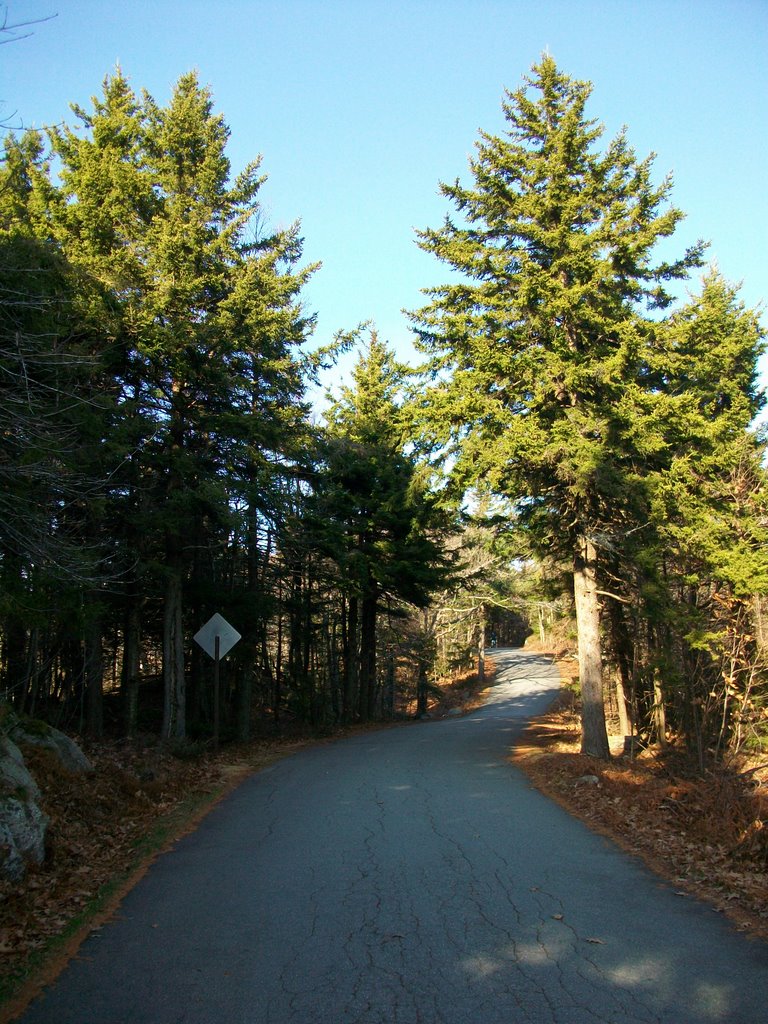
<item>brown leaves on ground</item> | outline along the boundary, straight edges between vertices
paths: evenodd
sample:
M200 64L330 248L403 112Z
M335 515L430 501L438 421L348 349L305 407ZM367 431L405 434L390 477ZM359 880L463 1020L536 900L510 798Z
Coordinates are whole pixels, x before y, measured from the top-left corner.
M431 718L441 718L453 712L468 713L482 706L485 701L486 688L493 684L496 673L496 665L490 658L486 658L482 680L475 667L455 674L451 677L440 680L435 690L440 693L434 692L429 702L428 712Z
M511 760L525 771L535 786L592 827L644 861L682 892L709 900L717 911L725 913L745 932L768 939L768 768L742 763L700 774L695 772L684 756L673 747L664 752L646 750L633 759L616 755L609 763L580 755L580 720L576 706L560 700L547 714L531 724Z
M0 922L3 951L12 961L21 961L41 947L84 909L106 883L128 870L137 859L137 847L160 816L168 812L186 789L197 786L208 787L217 778L209 779L207 765L181 762L156 750L140 751L116 745L107 745L87 751L94 765L94 772L82 775L65 772L52 752L27 746L24 751L26 762L42 791L41 805L50 820L46 843L46 860L40 868L31 870L21 883L0 882Z

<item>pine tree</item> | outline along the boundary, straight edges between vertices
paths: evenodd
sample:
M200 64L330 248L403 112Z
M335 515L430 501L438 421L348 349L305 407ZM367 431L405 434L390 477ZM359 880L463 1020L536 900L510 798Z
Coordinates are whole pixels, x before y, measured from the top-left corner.
M211 587L205 579L206 559L222 554L237 524L236 506L270 507L280 463L297 444L305 417L301 364L294 351L312 329L312 320L302 313L297 294L313 268L295 269L302 252L297 225L269 236L261 232L258 193L264 179L257 160L232 179L226 148L230 131L193 73L181 77L166 108L145 94L138 100L118 70L89 109L74 108L84 132L62 128L52 136L62 164L61 200L53 208L61 244L74 263L99 281L103 297L103 346L118 410L105 440L123 453L110 495L119 542L126 553L126 637L137 643L136 607L156 580L163 591L164 736L183 736L186 728L185 638L193 631L185 595L193 592L195 612L208 612ZM135 648L125 653L127 665L137 664Z
M592 86L562 74L550 56L543 56L522 88L506 95L503 108L508 128L501 137L482 133L471 168L474 185L444 184L440 187L464 220L419 233L420 246L461 274L460 281L429 290L430 303L412 316L422 347L431 357L431 370L437 381L430 394L432 422L443 425L442 440L455 460L454 478L464 486L481 480L516 503L517 513L542 551L572 560L583 706L582 750L602 758L609 755L603 708L598 570L603 552L620 550L623 536L634 524L634 493L629 479L637 450L625 427L633 420L636 391L642 389L642 350L652 332L648 312L666 308L673 301L664 283L684 276L701 262L701 242L673 262L653 262L655 243L672 234L683 214L667 204L672 180L651 183L652 156L639 162L622 131L602 153L597 150L604 129L584 114Z
M751 426L766 399L758 384L757 362L764 349L764 334L756 314L738 299L737 291L716 271L710 271L703 279L701 292L669 318L650 367L656 384L648 398L649 423L665 444L659 449L660 471L650 478L651 512L666 551L688 564L688 573L727 581L742 597L764 590L768 581L760 523L750 515L739 525L739 506L732 492L733 480L741 474L758 477L764 446Z
M758 655L751 623L756 598L768 592L768 536L766 526L765 444L751 426L765 399L758 386L757 361L765 346L758 316L738 299L737 291L715 270L704 277L701 292L668 319L649 368L656 384L647 397L649 420L665 443L655 453L656 470L647 474L650 528L637 537L644 546L639 563L646 567L645 586L635 601L645 612L657 637L670 637L655 654L667 667L661 693L703 767L705 749L720 749L728 737L738 695L746 693L754 681ZM647 606L642 593L651 595Z
M49 607L41 622L28 615L26 631L30 641L27 664L34 665L33 636L55 632L57 625L50 606L66 608L70 626L89 626L83 657L74 656L62 672L73 683L85 660L88 678L86 727L95 735L101 731L101 686L98 630L90 628L100 615L99 593L112 573L97 522L108 472L102 450L105 423L114 410L100 353L102 302L97 281L70 260L59 239L53 212L58 200L41 134L32 132L7 140L0 184L0 227L2 311L0 318L0 370L2 394L0 421L4 449L0 457L0 544L5 582L13 592L5 632L18 652L24 630L14 623L15 610L22 602L18 584L24 579L28 609L39 602ZM7 676L20 675L11 664L6 658Z
M359 716L363 721L373 715L377 676L377 617L383 600L425 606L431 593L445 581L447 565L438 539L447 522L428 486L428 472L407 449L409 431L407 410L403 400L407 373L373 330L368 345L354 366L351 385L343 388L326 413L327 429L321 448L319 471L315 479L311 515L317 531L317 547L336 562L349 609L345 699L347 717Z

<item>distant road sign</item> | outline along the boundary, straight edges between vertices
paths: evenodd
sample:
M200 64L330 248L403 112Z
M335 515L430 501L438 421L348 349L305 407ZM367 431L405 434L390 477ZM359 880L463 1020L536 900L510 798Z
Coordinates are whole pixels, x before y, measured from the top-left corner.
M216 659L216 637L219 637L218 652L219 659L224 657L237 643L241 638L241 634L218 613L215 613L201 629L195 634L194 639L203 650L212 658Z

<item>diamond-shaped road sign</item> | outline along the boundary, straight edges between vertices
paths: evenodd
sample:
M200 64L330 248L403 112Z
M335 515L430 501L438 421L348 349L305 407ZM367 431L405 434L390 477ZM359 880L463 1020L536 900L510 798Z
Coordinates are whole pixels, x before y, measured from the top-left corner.
M215 613L201 629L195 634L194 639L209 656L215 659L216 655L216 637L219 637L218 654L219 658L223 658L237 643L241 638L241 634L218 613Z

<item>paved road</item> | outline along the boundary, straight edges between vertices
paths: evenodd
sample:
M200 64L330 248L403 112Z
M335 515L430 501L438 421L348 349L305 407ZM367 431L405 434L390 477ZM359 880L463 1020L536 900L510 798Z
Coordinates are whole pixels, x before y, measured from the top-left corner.
M761 1024L768 1020L768 946L738 936L715 912L659 883L650 873L541 796L504 759L525 718L543 709L557 685L556 672L544 659L517 651L495 651L501 670L489 704L470 716L376 732L301 752L245 782L155 866L124 901L116 919L90 938L54 987L27 1010L23 1024L580 1024L710 1024Z

